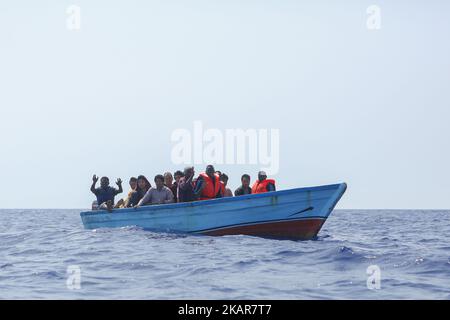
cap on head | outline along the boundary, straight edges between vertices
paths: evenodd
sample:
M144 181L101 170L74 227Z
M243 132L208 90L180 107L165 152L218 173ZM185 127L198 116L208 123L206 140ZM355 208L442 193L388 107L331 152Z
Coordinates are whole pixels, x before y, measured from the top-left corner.
M267 175L265 171L259 171L258 174L258 180L261 181L265 180L267 177Z

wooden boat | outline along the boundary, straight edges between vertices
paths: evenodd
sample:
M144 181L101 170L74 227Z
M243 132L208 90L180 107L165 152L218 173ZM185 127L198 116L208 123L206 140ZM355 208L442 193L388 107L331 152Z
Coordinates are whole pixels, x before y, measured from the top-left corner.
M136 209L132 208L116 209L110 213L103 210L88 211L80 214L85 228L90 229L135 226L154 231L183 233L200 234L214 236L242 234L269 238L306 240L315 238L322 226L344 193L347 187L345 183L331 185L294 189L265 193L192 202L145 206Z

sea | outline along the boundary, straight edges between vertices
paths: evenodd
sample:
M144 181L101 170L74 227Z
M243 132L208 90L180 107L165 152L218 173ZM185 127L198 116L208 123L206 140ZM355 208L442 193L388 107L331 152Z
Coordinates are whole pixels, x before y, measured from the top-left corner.
M80 219L80 210L7 210L0 210L0 299L294 299L450 299L450 210L335 210L325 223L317 238L310 241L275 240L241 235L216 237L149 232L136 227L112 229L85 230Z

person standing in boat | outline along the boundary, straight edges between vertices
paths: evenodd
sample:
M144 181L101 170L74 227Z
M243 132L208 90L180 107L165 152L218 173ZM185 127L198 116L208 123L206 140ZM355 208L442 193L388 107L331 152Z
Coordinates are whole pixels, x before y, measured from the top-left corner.
M156 187L150 188L144 196L134 208L137 208L143 205L158 204L166 204L174 202L174 197L172 192L169 188L164 185L164 176L160 174L155 176L154 180Z
M228 179L229 179L227 175L224 173L223 172L220 176L220 181L223 183L222 190L224 197L233 197L233 194L231 190L227 187Z
M223 185L220 181L219 175L215 173L214 167L212 165L208 165L205 172L200 173L199 177L197 179L195 186L194 192L197 197L201 200L206 200L218 198L223 198Z
M90 191L96 196L97 200L98 208L101 209L106 209L110 211L114 208L114 199L116 195L123 192L122 185L122 181L119 177L116 182L116 183L119 188L117 189L109 186L109 177L102 177L100 180L100 187L96 189L96 184L99 178L94 174L92 180L93 182Z
M267 179L267 175L264 171L260 171L258 174L258 180L253 184L252 188L252 192L253 194L258 193L262 193L267 192L276 191L275 182L275 180L271 179Z
M130 199L128 203L126 203L126 207L132 207L136 206L139 202L145 195L147 192L151 187L151 185L147 178L143 175L139 175L137 181L137 186L136 190L132 193Z
M195 173L194 168L195 167L186 167L184 170L184 176L180 178L179 182L178 183L178 187L177 194L178 202L191 202L196 200L196 197L194 191L194 187L195 185L193 181Z
M241 186L235 190L234 194L236 195L234 196L240 196L250 194L252 193L252 190L250 186L250 177L248 174L244 174L241 178Z

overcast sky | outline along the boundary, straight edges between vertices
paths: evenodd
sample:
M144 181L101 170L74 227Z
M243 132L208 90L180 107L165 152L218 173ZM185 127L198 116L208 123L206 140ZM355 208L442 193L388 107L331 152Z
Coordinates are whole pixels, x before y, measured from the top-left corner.
M0 1L0 179L0 208L87 208L93 199L89 191L92 174L123 178L126 192L128 177L144 174L152 179L155 174L182 168L171 159L173 131L181 129L194 130L194 121L200 121L205 129L279 130L279 170L275 176L279 190L347 181L349 188L339 208L449 208L450 196L450 40L450 1L299 1L278 0L262 1L173 1L44 1ZM243 172L255 176L261 164L216 165L230 176L230 186L234 191ZM369 29L367 7L376 4L380 10L379 29ZM73 30L73 15L65 11L71 4L81 8L79 30ZM197 164L196 168L199 173L204 165Z

